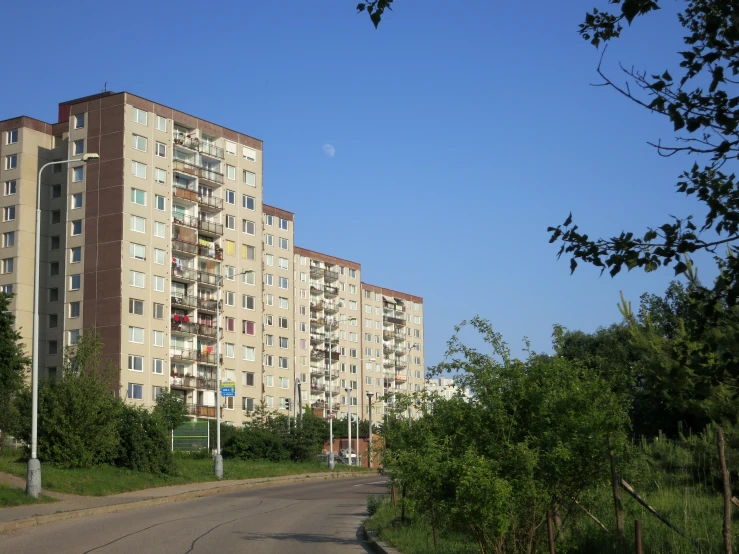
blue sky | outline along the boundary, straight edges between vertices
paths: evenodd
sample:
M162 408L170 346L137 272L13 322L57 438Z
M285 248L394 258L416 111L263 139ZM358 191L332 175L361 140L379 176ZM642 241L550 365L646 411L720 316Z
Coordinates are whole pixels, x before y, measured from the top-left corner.
M552 323L589 331L618 319L619 290L636 303L641 292L663 292L673 272L623 274L614 279L583 266L571 277L567 260L556 260L556 248L548 243L547 226L562 223L571 209L581 228L598 237L666 222L666 214L687 215L697 208L673 192L677 175L693 161L659 158L646 141L672 137L669 122L629 103L609 89L591 87L600 54L575 32L587 9L606 5L602 0L508 2L428 0L401 0L376 32L365 15L355 15L356 0L217 2L212 15L204 2L75 2L74 12L58 2L12 2L3 7L3 43L17 45L4 62L5 86L0 88L0 120L23 114L55 122L57 102L98 92L107 80L109 90L131 92L261 138L265 144L265 202L296 212L297 245L362 262L364 281L425 297L426 364L439 362L454 325L477 314L489 319L516 349L522 336L529 336L535 350L549 350ZM674 67L681 34L674 14L664 11L641 21L608 51L604 65L615 75L618 61L657 72ZM326 143L335 148L333 157L323 152Z

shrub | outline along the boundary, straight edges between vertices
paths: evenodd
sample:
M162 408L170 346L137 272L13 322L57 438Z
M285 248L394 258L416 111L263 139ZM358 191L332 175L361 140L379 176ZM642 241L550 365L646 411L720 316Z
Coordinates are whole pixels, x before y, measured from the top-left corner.
M117 455L115 461L115 465L137 471L153 473L171 473L173 469L173 460L170 450L170 442L166 422L157 415L142 408L125 405L120 411L118 419L118 431L120 439Z

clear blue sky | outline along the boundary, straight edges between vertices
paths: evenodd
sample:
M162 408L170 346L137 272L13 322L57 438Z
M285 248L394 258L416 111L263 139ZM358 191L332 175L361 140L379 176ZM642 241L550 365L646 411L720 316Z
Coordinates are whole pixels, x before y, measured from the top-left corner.
M599 52L579 38L576 28L592 5L605 6L604 0L506 2L430 0L402 0L377 31L353 9L357 0L217 1L212 12L204 2L104 2L81 0L70 5L44 0L7 3L3 7L3 43L13 49L4 60L4 86L0 88L0 120L23 114L55 122L56 102L99 92L107 80L109 90L131 92L261 138L265 144L265 202L296 212L297 245L360 261L366 282L420 295L426 300L426 364L439 362L454 324L477 314L489 318L516 348L525 334L539 351L549 350L552 323L589 331L618 319L619 289L636 303L641 292L663 292L673 272L623 274L613 279L585 266L570 277L567 260L556 261L556 248L548 243L547 225L562 223L571 209L581 227L596 236L664 223L667 213L684 216L696 208L673 192L677 176L691 161L659 158L645 141L672 137L668 123L603 88L592 88ZM676 19L665 11L645 19L609 50L605 63L612 71L618 60L660 73L672 64L681 45ZM327 143L336 149L332 158L323 151Z

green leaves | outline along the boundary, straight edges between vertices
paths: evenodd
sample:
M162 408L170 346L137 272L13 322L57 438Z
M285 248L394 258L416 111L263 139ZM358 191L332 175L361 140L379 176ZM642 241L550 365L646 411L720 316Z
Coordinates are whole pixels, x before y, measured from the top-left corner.
M371 1L359 3L356 8L358 13L366 12L370 17L370 19L375 27L378 28L385 10L392 10L392 5L393 0L371 0Z

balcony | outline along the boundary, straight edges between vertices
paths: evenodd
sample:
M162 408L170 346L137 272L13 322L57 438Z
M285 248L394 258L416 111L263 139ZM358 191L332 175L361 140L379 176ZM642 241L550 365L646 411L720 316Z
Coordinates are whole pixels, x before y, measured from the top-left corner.
M311 404L311 408L316 409L325 409L327 405L325 401L321 400L317 400L319 401L314 402Z
M322 377L324 373L325 369L311 366L310 369L311 376L318 377Z
M187 135L179 133L175 133L173 139L174 144L178 146L182 146L189 149L198 150L199 141L197 138L193 138Z
M316 360L322 359L326 357L326 353L324 350L314 349L310 351L310 358Z
M216 287L218 284L221 278L219 275L202 271L198 271L197 279L198 283L205 285Z
M174 348L170 350L170 359L173 361L194 361L197 356L197 351L195 350L185 348L179 349Z
M198 327L196 323L180 321L176 321L173 319L171 323L171 332L176 333L188 334L195 335Z
M172 218L172 222L177 225L180 225L194 228L198 226L197 225L198 219L195 217L184 215L180 213L173 213Z
M314 394L325 392L326 388L324 384L311 384L311 393Z
M310 310L313 312L322 311L324 307L324 302L322 301L311 301L310 304Z
M197 270L190 268L179 267L173 264L171 267L171 272L172 278L181 281L189 281L194 282L197 278Z
M395 353L395 349L394 345L385 343L384 345L383 343L383 353L391 355Z
M321 278L323 275L323 270L324 269L319 266L315 265L311 265L310 268L310 273L311 277L317 278Z
M339 309L337 303L326 303L324 307L326 313L329 314L333 314L337 313Z
M179 159L174 159L172 167L174 171L180 172L189 176L196 177L198 176L198 166L192 163Z
M212 157L223 159L224 157L224 149L215 145L211 143L200 141L197 148L200 153L205 154Z
M323 286L324 292L325 295L334 297L338 295L340 290L336 287L328 285Z
M384 359L383 362L383 367L392 369L395 368L395 360L393 359Z
M197 388L200 389L211 390L215 390L216 384L215 379L211 379L199 377L197 379Z
M383 330L383 338L386 340L391 340L394 338L395 334L396 333L392 330Z
M197 388L197 379L193 376L189 375L171 374L170 379L170 387L178 389L193 389Z
M177 306L189 308L195 308L197 305L197 298L194 296L171 296L171 302L172 306Z
M215 339L217 334L217 327L214 325L199 324L197 327L197 335L208 338L212 338Z
M173 197L179 199L184 200L189 202L196 203L198 198L197 191L175 186L173 188Z
M406 335L403 333L395 333L394 336L394 340L404 342L406 338Z
M197 244L192 243L176 239L172 239L172 250L188 254L196 255L197 251Z
M222 224L210 221L203 219L198 219L197 223L197 227L200 233L202 233L219 236L223 235L223 230L224 228Z
M202 180L209 181L221 185L224 183L224 174L202 167L198 167L198 177Z
M325 269L323 273L326 281L335 281L339 278L339 274L337 272L327 269Z
M213 406L206 406L196 405L195 408L196 408L195 415L199 417L216 418L216 408Z
M311 282L310 285L310 290L311 294L321 294L323 291L323 285L319 283Z
M399 318L390 316L383 316L383 322L388 323L389 323L400 326L405 326L406 324L406 320L404 319Z
M325 342L327 339L326 335L323 333L311 333L310 336L310 343L313 344L317 344Z
M213 299L197 298L197 308L200 310L212 312L216 313L217 303L217 299Z
M212 196L202 195L198 195L196 201L200 206L214 209L219 210L223 210L223 199L218 197Z
M395 362L395 366L397 370L405 370L407 367L407 363L403 361L399 361L399 360Z
M215 351L209 353L202 351L197 351L196 359L199 364L206 364L217 365L217 357ZM221 360L222 362L222 355Z
M384 377L384 381L387 382L391 382L395 380L395 375L396 375L394 371L385 371L383 375Z
M211 246L202 245L198 245L197 252L199 256L208 257L216 260L223 261L223 251L220 247L216 246L211 247Z
M396 382L405 383L407 380L407 376L403 374L400 373L395 375L395 380Z

